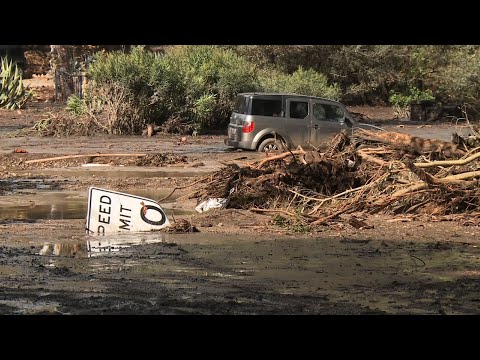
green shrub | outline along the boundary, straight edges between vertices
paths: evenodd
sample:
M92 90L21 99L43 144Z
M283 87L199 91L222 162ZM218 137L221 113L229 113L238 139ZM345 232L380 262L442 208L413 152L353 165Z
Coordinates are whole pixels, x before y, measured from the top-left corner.
M194 132L194 136L204 131L210 117L215 107L216 103L216 96L212 94L205 94L199 98L195 103L194 109L195 113Z
M67 109L72 115L76 116L80 116L84 114L85 112L85 105L81 98L75 95L72 95L68 98L67 103Z
M133 48L131 53L126 53L119 51L108 53L100 52L96 54L95 60L90 66L88 72L92 82L87 95L94 101L104 104L108 127L108 132L114 134L140 134L146 123L155 123L163 108L161 104L163 92L165 88L163 67L158 64L162 61L157 54L145 51L143 47L139 46Z
M432 74L430 81L431 85L435 90L436 95L442 102L455 103L457 104L468 103L474 106L478 109L480 108L480 46L455 46L453 51L448 56L448 63L439 71Z
M409 107L412 102L419 101L428 100L433 101L436 99L433 95L431 90L427 90L423 91L415 87L411 86L408 90L406 95L398 92L392 91L389 97L389 101L392 105L394 109L395 115L402 118L410 116L409 111Z
M311 69L305 70L301 67L291 75L272 70L265 70L260 77L261 85L264 91L269 92L274 92L293 93L300 94L323 97L335 100L340 99L340 89L336 84L328 85L326 77L322 74Z
M92 80L89 96L94 97L96 93L101 94L103 104L109 104L107 115L109 119L108 124L113 127L122 125L122 129L109 129L110 133L124 133L131 130L138 134L147 123L163 124L167 119L179 119L186 123L194 123L193 130L199 132L226 128L233 105L233 101L237 93L257 90L259 86L254 67L232 51L215 46L177 46L169 49L164 56L146 51L143 47L134 47L131 53L116 52L108 53L98 53L94 62L89 69L89 75ZM121 93L122 101L107 98L114 95L118 97ZM104 88L115 85L115 91L111 93Z
M167 68L177 75L177 84L170 89L170 94L177 94L174 110L171 115L195 122L196 128L202 131L218 129L222 129L227 126L235 97L240 92L256 91L260 88L254 67L249 62L230 50L215 46L180 46L169 49L164 58Z

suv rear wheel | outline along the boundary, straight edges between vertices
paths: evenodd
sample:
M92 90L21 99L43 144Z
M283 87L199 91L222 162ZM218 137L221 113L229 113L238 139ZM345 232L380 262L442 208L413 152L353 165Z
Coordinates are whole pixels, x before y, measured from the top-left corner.
M268 138L261 142L261 143L258 148L259 153L260 152L269 152L280 151L284 149L283 145L280 140L273 138Z

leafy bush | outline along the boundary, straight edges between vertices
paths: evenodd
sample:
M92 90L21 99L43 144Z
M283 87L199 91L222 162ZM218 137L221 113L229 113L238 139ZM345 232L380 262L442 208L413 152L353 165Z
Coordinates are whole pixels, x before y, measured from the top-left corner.
M194 135L198 134L198 132L205 128L205 123L207 123L215 107L216 103L215 95L211 94L205 94L199 98L195 103L194 109L195 113L194 131Z
M84 114L85 112L85 104L83 100L82 102L82 99L75 95L72 95L68 98L67 103L67 110L74 116L80 116Z
M259 87L254 68L246 61L232 51L215 46L178 46L169 49L164 56L146 51L143 47L134 47L130 54L119 52L99 53L89 69L89 74L93 82L89 96L102 93L102 104L109 103L108 120L109 127L122 125L122 129L109 128L110 133L124 133L128 130L138 134L147 122L162 125L167 119L179 119L186 123L190 122L194 124L192 129L198 133L210 129L222 129L226 127L233 105L233 100L238 92L253 91ZM121 93L122 102L107 98L117 96ZM115 91L111 92L105 91L105 87L115 86ZM124 106L128 104L129 110Z
M161 112L162 108L159 104L162 100L159 94L163 92L164 86L163 68L155 65L161 60L157 54L145 51L142 46L132 48L132 53L126 53L119 51L109 53L101 52L97 53L95 60L89 67L89 76L92 82L87 95L95 102L99 102L105 106L108 132L114 134L140 134L146 123L154 123Z
M428 85L434 90L438 98L443 102L460 104L464 103L468 103L480 109L480 46L456 46L449 52L447 64L437 71L431 74Z
M239 92L260 90L305 93L339 99L346 104L387 104L392 90L403 95L411 87L430 89L438 101L458 104L467 102L480 108L480 45L242 45L236 46L227 45L223 46L172 46L165 49L165 55L157 55L135 46L131 53L99 53L90 75L98 83L113 81L127 86L137 105L144 104L146 121L161 124L170 118L192 124L205 130L226 126L234 95ZM209 111L210 115L197 124L195 104L205 93L215 96L215 105Z
M249 62L230 50L215 46L179 46L169 49L166 53L164 59L167 68L178 76L176 86L170 89L170 95L177 95L177 98L169 97L174 103L174 108L170 116L177 117L194 122L194 128L199 132L210 130L226 128L235 97L240 92L255 91L259 89L259 85L255 69Z
M425 101L423 100L432 101L436 100L431 90L422 91L416 87L411 86L408 90L407 94L398 93L394 91L392 91L388 101L392 104L396 116L404 118L409 117L409 107L411 103L418 101Z
M264 71L260 78L263 90L267 92L273 92L294 93L314 96L325 97L330 99L337 100L340 98L340 89L336 84L328 85L326 77L322 74L311 69L305 70L301 67L291 75L271 70Z

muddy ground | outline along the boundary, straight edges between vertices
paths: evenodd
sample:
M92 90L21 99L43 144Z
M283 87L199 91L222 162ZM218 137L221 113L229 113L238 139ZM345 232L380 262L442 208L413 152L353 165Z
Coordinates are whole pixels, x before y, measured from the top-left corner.
M199 231L179 234L162 231L149 233L108 235L103 237L84 235L88 188L92 186L134 194L158 200L167 195L177 186L187 185L231 162L242 164L260 159L266 155L231 149L223 144L224 136L181 137L173 135L139 136L43 137L22 131L29 128L46 113L60 107L47 99L29 105L27 109L16 112L0 111L0 314L478 314L480 307L478 217L467 217L449 221L445 219L356 214L374 228L356 230L345 221L317 228L308 233L298 228L283 227L270 216L242 210L226 209L197 214L194 209L196 201L187 197L192 188L180 189L162 204L170 219L187 220ZM390 119L384 122L386 128L449 140L452 124L417 124ZM67 155L98 153L147 153L148 158L122 157L101 158L92 156L36 163L25 163L30 160ZM392 109L371 110L370 117L387 120Z

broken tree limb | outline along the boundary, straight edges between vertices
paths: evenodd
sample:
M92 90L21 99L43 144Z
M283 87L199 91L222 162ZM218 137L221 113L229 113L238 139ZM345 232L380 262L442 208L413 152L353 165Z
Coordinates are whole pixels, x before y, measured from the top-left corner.
M184 186L176 187L172 190L170 194L162 198L155 202L159 203L167 199L177 190L187 188L197 184L204 181L205 179L205 177L202 177L202 178L190 184ZM210 183L213 182L212 180Z
M415 166L419 168L424 168L438 166L444 166L461 165L465 165L471 162L480 157L480 152L477 153L468 157L464 159L454 160L450 160L436 161L425 163L414 163Z
M453 185L457 185L466 188L470 188L476 181L466 181L462 178L468 179L477 175L475 174L468 173L460 174L456 174L461 176L454 177L448 176L443 178L439 178L432 175L420 168L416 168L413 164L409 163L407 165L411 171L417 175L421 180L434 185L444 186L449 184Z
M304 165L308 165L308 164L305 159L305 154L306 154L303 148L299 145L297 147L298 152L299 151L303 151L303 153L299 158L300 162Z
M369 183L359 187L347 190L343 192L327 198L323 199L318 199L319 204L315 206L313 210L308 213L308 215L312 215L327 201L332 200L356 191L362 190L364 191L376 184L386 179L386 178L390 175L386 174Z
M388 199L375 202L374 204L382 206L384 203L390 202L407 194L417 191L426 189L430 186L427 182L422 181L416 182L407 188L401 189L390 195ZM471 172L464 173L453 175L451 175L441 179L435 179L435 182L445 184L469 185L469 182L461 183L457 182L460 180L467 180L476 177L480 176L480 171L473 171Z
M47 158L32 160L25 161L25 164L36 163L61 160L74 158L89 157L130 157L128 156L137 157L143 157L148 155L146 154L82 154L80 155L71 155L55 157Z
M271 212L284 214L288 216L296 218L298 217L296 214L289 212L285 210L277 209L264 209L254 208L250 208L249 211L256 212L264 213L267 212Z
M440 151L462 155L466 153L458 148L458 144L454 144L453 142L447 142L436 139L426 139L406 134L394 132L386 132L378 133L360 128L356 130L355 135L360 138L366 140L379 142L407 150L413 150L418 153L422 153L434 151Z
M327 221L328 221L335 218L345 212L349 210L354 206L352 205L350 205L345 208L343 208L340 210L332 214L322 218L319 218L311 223L311 225L323 225L327 223Z
M416 182L414 183L410 186L406 188L397 191L388 197L387 201L393 200L391 199L396 199L405 195L406 194L416 191L421 190L428 188L428 183L421 181L420 182ZM385 202L382 199L381 203Z
M305 154L305 151L303 150L297 150L293 151L285 152L284 153L277 155L269 157L259 162L259 164L255 167L258 169L259 169L266 163L270 161L276 160L283 159L287 157L292 155L296 155Z
M447 183L451 180L467 180L471 179L475 177L479 177L480 175L480 171L470 171L472 172L467 172L454 175L451 175L441 179L437 179L443 182Z
M382 166L386 166L387 164L386 162L380 159L366 153L361 149L359 150L357 150L357 154L364 160L375 163Z
M390 154L394 152L394 150L383 147L373 148L370 147L366 148L362 148L358 150L362 150L363 153L370 154L376 153L385 154Z

